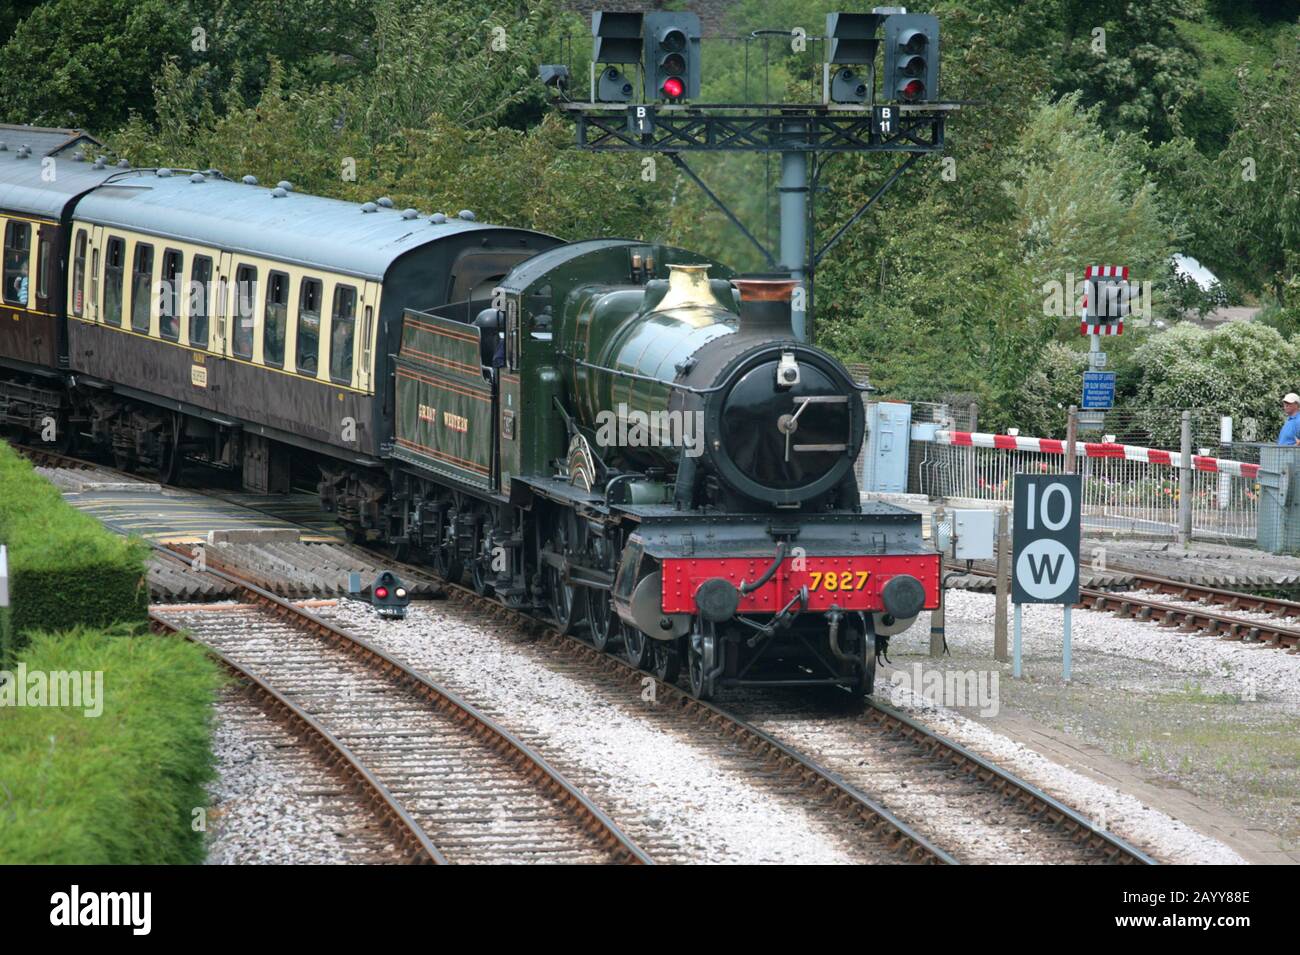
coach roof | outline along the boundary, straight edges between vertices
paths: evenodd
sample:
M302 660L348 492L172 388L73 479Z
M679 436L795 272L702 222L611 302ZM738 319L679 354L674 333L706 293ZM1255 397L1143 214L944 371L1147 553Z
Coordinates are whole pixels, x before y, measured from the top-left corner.
M16 214L58 219L72 200L101 183L117 171L111 168L95 168L92 161L101 144L87 134L74 130L0 124L0 208ZM75 157L80 153L83 158L79 162Z
M121 174L83 199L78 205L76 219L98 224L375 280L382 280L393 262L411 250L465 231L498 228L455 217L406 217L410 214L371 203L359 204L230 181L216 176L177 171L132 170Z

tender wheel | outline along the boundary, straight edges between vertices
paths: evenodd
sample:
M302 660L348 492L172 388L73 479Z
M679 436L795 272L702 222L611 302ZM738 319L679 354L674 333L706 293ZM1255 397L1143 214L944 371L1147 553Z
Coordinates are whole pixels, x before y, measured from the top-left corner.
M669 685L675 683L680 673L682 656L680 640L651 640L652 664L652 672L659 681Z
M688 644L687 667L690 691L697 699L706 700L711 699L716 691L714 671L717 665L717 639L712 627L707 629L694 631L687 639Z
M485 514L478 523L477 536L478 536L477 555L470 563L471 584L475 592L482 596L491 596L495 593L492 583L496 575L491 566L492 558L486 526L487 519Z
M638 628L627 624L621 624L624 648L624 657L631 665L640 669L649 669L653 661L653 650L650 644L656 643Z

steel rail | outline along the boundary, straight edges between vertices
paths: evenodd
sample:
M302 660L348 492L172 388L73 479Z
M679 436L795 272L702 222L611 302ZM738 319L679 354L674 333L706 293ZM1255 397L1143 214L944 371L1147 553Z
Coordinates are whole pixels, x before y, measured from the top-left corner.
M868 718L890 731L906 737L950 762L966 774L995 787L1005 795L1018 801L1035 814L1043 815L1058 828L1069 834L1075 841L1103 854L1110 861L1122 864L1155 865L1157 861L1123 839L1096 825L1084 816L1027 781L1020 778L882 702L869 697Z
M261 677L213 647L200 643L204 650L236 678L248 684L259 706L273 718L285 725L321 757L331 771L341 775L395 839L399 850L408 861L415 864L448 864L448 860L383 783L372 774L348 747L315 719L264 681ZM151 611L149 616L151 629L156 633L181 634L193 642L199 643L181 629Z
M653 864L653 860L605 813L532 747L452 691L434 682L363 639L274 594L236 572L225 569L209 555L202 570L237 587L254 603L312 633L381 674L413 691L431 705L463 726L474 736L511 763L526 768L526 774L538 788L567 809L589 835L618 861L630 864ZM186 557L163 545L153 544L155 549L185 564L191 563Z
M1269 621L1249 620L1213 610L1208 606L1186 607L1131 594L1118 594L1103 589L1081 587L1077 608L1110 613L1143 622L1151 622L1163 628L1177 628L1184 633L1201 633L1249 642L1262 642L1271 646L1288 648L1291 653L1300 652L1300 629ZM1300 617L1300 603L1276 598L1263 597L1165 578L1124 569L1123 573L1133 578L1139 588L1185 599L1209 599L1228 610L1272 613L1275 618ZM991 578L995 573L982 568L960 569L963 574Z

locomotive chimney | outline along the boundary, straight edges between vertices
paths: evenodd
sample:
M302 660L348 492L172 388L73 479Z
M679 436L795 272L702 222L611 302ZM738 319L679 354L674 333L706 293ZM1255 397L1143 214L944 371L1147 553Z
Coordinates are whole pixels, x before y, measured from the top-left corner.
M793 338L792 317L792 295L799 282L791 279L734 279L733 283L739 291L740 298L739 313L739 334L768 338Z

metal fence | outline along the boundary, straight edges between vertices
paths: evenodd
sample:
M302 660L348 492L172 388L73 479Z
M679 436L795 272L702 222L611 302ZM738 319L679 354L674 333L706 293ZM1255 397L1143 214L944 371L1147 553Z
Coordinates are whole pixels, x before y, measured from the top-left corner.
M1096 534L1118 533L1165 538L1177 538L1184 512L1180 485L1181 455L1174 451L1137 455L1150 449L1080 443L1076 448L1077 473L1082 475L1084 528ZM914 442L913 452L918 458L916 491L939 499L1009 504L1012 499L1012 483L1015 473L1064 473L1065 450L1030 450L1023 446L1039 439L1020 439L1018 447L986 447L937 441ZM1189 507L1192 537L1230 542L1255 541L1258 528L1260 488L1255 468L1238 462L1202 453L1194 456L1190 479ZM1050 447L1063 443L1045 442Z

